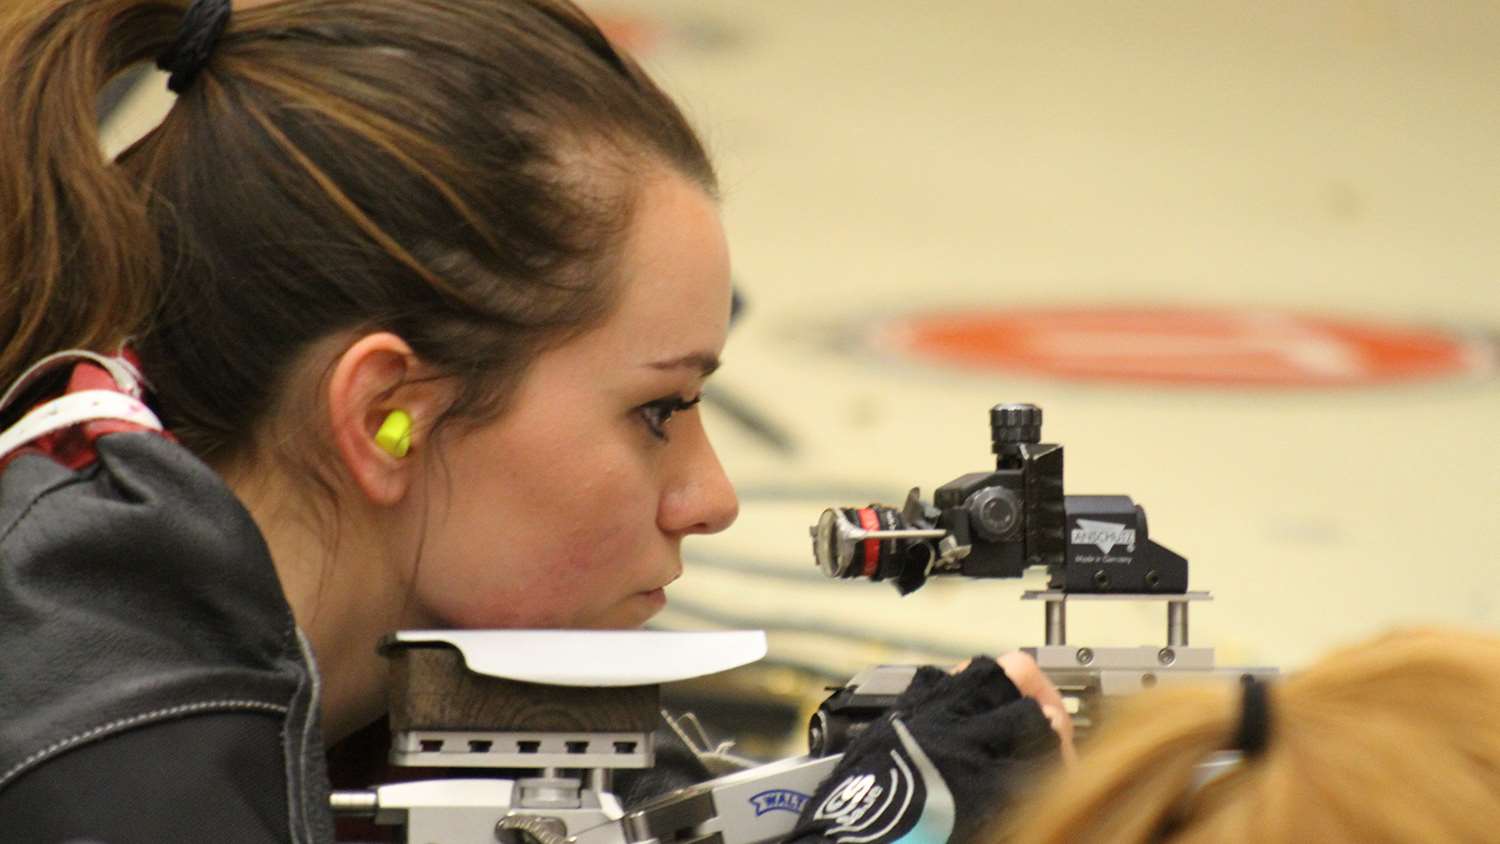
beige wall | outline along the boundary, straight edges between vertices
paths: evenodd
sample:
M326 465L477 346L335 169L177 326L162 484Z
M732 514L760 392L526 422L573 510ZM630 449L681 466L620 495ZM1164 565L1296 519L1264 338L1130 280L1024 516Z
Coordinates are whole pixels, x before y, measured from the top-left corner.
M663 622L693 625L692 603L775 629L832 620L878 637L935 640L954 650L994 650L1040 639L1040 609L1019 603L1015 584L940 584L900 601L886 590L789 580L810 571L806 528L825 506L937 484L988 463L984 410L993 401L1036 401L1047 409L1049 438L1067 445L1070 492L1130 493L1149 510L1153 536L1194 561L1194 584L1219 596L1194 616L1195 638L1234 660L1290 664L1377 627L1414 620L1496 625L1500 615L1500 444L1500 390L1492 380L1338 391L1157 390L963 373L849 354L839 343L854 322L920 307L1113 302L1275 307L1496 332L1500 327L1500 158L1500 3L1039 2L864 0L762 3L642 0L600 4L616 15L647 16L663 35L646 59L701 124L720 161L737 272L752 308L731 342L720 385L792 431L802 449L792 458L773 453L712 407L705 409L729 469L746 491L743 519L729 533L691 544L692 564ZM897 655L889 648L784 631L773 635L775 654L843 669ZM1163 635L1158 611L1121 608L1074 616L1075 641L1157 642ZM167 99L158 81L130 105L111 144L151 123ZM751 574L712 565L728 557L750 562Z

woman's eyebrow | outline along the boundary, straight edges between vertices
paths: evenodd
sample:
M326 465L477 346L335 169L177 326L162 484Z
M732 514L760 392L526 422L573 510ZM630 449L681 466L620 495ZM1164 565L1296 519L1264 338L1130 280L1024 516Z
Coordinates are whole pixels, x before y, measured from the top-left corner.
M709 352L695 352L680 357L649 363L648 367L662 371L684 368L697 368L701 373L702 377L706 378L720 368L721 362L717 355Z

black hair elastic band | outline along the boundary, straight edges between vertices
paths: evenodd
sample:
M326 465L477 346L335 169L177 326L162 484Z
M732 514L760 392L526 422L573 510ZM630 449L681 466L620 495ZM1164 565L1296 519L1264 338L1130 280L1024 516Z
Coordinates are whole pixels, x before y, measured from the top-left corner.
M1228 749L1240 751L1243 760L1249 760L1265 751L1269 741L1270 717L1268 694L1269 685L1247 674L1242 681L1241 719L1233 742ZM1180 832L1188 822L1190 808L1195 794L1207 784L1217 780L1226 771L1221 766L1204 775L1196 776L1188 794L1166 813L1150 842L1166 842Z
M1242 687L1242 713L1233 748L1242 752L1247 757L1252 757L1264 751L1269 740L1270 718L1268 695L1268 685L1259 681L1253 677L1246 677Z
M231 11L231 0L193 0L181 21L175 40L156 60L157 67L171 74L167 84L171 91L180 94L190 87L209 60L218 40L227 26Z

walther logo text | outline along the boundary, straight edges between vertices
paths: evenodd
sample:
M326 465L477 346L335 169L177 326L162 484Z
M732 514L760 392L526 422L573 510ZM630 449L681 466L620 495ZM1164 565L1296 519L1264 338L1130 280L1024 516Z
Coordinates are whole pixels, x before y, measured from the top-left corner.
M757 817L773 811L784 811L799 815L811 796L787 789L776 789L758 793L750 798Z

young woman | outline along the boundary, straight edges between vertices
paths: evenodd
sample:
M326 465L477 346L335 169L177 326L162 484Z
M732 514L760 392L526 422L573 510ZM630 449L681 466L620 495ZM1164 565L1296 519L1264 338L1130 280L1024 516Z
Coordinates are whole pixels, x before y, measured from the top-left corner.
M1073 770L1046 786L1018 822L992 839L1013 842L1269 842L1479 842L1495 840L1500 821L1500 638L1475 632L1421 629L1389 633L1332 653L1305 670L1281 680L1239 688L1232 686L1161 689L1132 701L1128 710L1113 715ZM1226 772L1205 782L1197 766L1222 750L1238 750L1243 757Z
M681 568L682 538L724 529L738 505L693 409L724 345L730 311L729 267L710 161L675 105L579 11L561 0L290 0L231 12L226 0L30 0L0 9L0 385L17 383L0 415L0 605L0 824L16 840L325 840L329 836L322 748L380 715L385 677L373 643L398 627L632 627L655 614ZM179 99L162 125L111 163L100 158L93 103L102 85L131 65L157 57Z

